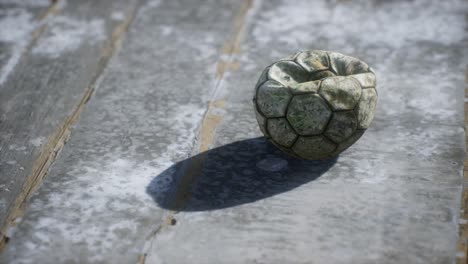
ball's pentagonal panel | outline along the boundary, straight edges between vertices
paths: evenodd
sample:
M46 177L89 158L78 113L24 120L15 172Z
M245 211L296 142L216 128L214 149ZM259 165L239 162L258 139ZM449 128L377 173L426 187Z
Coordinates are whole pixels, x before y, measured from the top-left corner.
M285 118L276 118L272 119L268 119L267 124L267 129L273 141L285 147L291 147L297 137L296 133L294 131L290 126Z
M294 84L308 81L309 74L301 67L293 61L279 61L272 65L270 68L268 76L269 78L278 82L285 86L289 86Z
M277 82L272 80L268 80L262 85L258 89L256 98L258 109L262 113L267 117L280 117L285 115L286 108L291 96L287 88Z
M353 75L351 76L358 81L362 88L365 88L376 87L376 81L375 74L371 72L367 72L369 73L364 73Z
M323 70L327 70L329 66L327 55L325 51L316 50L314 51L305 51L298 54L296 58L297 63L300 65L309 72L314 73L312 72Z
M309 78L309 80L321 80L328 77L336 76L335 74L328 70L323 70L325 71L320 71L312 73Z
M308 81L310 82L305 82L296 84L291 86L291 92L294 94L313 93L317 93L319 89L320 82L318 81Z
M329 55L331 67L330 67L337 75L342 76L346 76L356 74L364 73L368 72L369 66L365 63L353 57L347 56L340 53L334 52L328 52Z
M256 118L259 125L261 131L264 135L268 137L268 134L266 128L266 120L258 111L256 106L254 106L255 110ZM256 102L254 99L254 104L256 104Z
M326 126L331 115L331 112L326 103L319 95L315 94L306 94L302 95L298 95L294 96L289 105L287 113L287 118L290 123L297 132L301 135L314 135L322 133L322 132Z
M295 143L292 148L294 152L299 156L303 158L310 159L321 159L328 158L330 154L334 152L337 146L334 143L322 136L304 137L300 136Z
M358 101L361 95L361 88L357 81L349 77L337 76L335 77L330 77L325 79L321 82L321 86L319 94L325 98L332 107L334 111L339 110L350 110L354 108Z
M357 127L357 119L354 111L350 110L351 111L334 112L324 134L326 136L335 142L338 143L345 141L348 138L354 133Z
M364 129L368 128L374 116L374 111L376 106L377 100L377 94L375 89L373 88L362 89L362 95L355 109L358 120L358 128L360 129Z

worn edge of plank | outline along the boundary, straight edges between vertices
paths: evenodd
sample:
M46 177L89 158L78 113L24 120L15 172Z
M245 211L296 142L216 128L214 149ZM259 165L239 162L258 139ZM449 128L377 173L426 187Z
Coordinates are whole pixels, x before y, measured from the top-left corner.
M456 260L457 264L468 264L468 156L466 154L463 169L463 176L462 183L463 189L462 189L460 210L459 223L459 238L457 244L457 249ZM465 87L464 92L464 112L465 134L465 142L466 150L468 151L468 91L468 87ZM465 85L468 86L468 67L465 73Z
M0 252L2 252L9 240L7 234L7 230L17 224L17 220L23 216L27 207L29 199L39 187L46 176L49 169L52 165L68 140L74 125L79 118L87 103L91 98L94 93L97 82L108 64L113 55L120 47L124 35L134 18L140 0L135 0L128 13L125 19L114 28L110 38L102 49L96 72L92 77L89 84L84 90L83 96L81 98L73 109L71 115L68 116L49 137L47 143L43 145L40 152L33 165L32 171L23 184L21 190L12 206L8 210L5 222L0 227ZM32 39L23 54L27 53L37 40L46 27L44 24L32 33ZM54 1L51 5L38 19L44 19L51 14L56 14L58 11L58 1Z
M239 62L235 62L235 55L241 52L240 46L245 36L247 25L247 17L253 8L254 0L244 0L234 19L231 32L223 46L220 53L220 57L217 62L215 76L216 81L206 110L198 128L198 134L196 138L197 141L190 153L193 157L184 163L181 169L177 173L181 175L181 180L177 187L176 193L173 201L175 209L170 211L162 223L151 232L147 237L147 243L138 258L138 264L144 264L157 234L162 230L173 225L176 221L175 215L186 205L190 197L190 189L192 185L201 174L206 160L206 153L215 138L216 128L222 120L223 116L218 109L224 109L226 106L226 98L219 98L218 93L226 72L239 70L240 66Z
M224 78L224 74L229 71L239 68L230 66L238 64L234 60L235 54L240 52L240 44L245 36L246 20L248 12L252 9L254 0L244 0L240 10L234 20L233 32L232 36L228 39L223 48L221 54L227 57L227 59L220 59L217 64L216 77L217 81L200 126L197 139L199 140L191 152L192 156L199 154L197 157L190 160L182 171L182 180L179 186L174 199L174 208L178 209L182 209L188 201L191 184L201 175L204 166L206 155L204 154L209 149L215 138L216 129L218 125L222 120L223 116L217 109L225 109L226 105L226 98L218 98L218 93Z

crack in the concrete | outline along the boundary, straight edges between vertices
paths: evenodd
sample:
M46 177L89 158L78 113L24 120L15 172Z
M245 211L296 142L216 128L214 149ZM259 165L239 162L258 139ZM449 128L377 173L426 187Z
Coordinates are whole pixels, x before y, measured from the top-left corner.
M6 230L15 224L15 220L23 215L29 200L32 195L38 188L47 174L49 169L68 140L71 134L72 126L79 118L87 103L94 93L96 84L109 62L112 56L119 47L124 34L128 29L135 15L139 0L136 0L134 4L130 9L129 14L125 20L116 26L112 33L110 40L102 51L101 57L98 63L98 67L83 95L70 116L68 116L55 132L51 136L48 141L43 147L38 157L35 161L33 167L32 172L23 185L22 189L8 213L8 215L0 230L0 251L2 251L9 239L6 234ZM45 13L44 17L49 14L56 12L58 1L55 1L49 11ZM37 34L36 40L45 28L44 25Z

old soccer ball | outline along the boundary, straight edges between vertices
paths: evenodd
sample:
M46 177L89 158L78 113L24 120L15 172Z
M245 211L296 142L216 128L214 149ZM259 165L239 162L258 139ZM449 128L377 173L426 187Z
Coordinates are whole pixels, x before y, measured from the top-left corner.
M305 159L326 159L337 155L349 147L361 137L372 121L377 101L376 78L372 69L365 63L355 58L338 53L318 50L299 52L288 58L280 60L267 67L262 73L255 88L254 103L257 120L263 134L275 145L288 154Z

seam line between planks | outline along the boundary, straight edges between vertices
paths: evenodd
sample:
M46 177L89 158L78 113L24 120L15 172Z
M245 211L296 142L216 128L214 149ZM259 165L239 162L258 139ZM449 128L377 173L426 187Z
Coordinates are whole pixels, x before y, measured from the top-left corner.
M217 80L211 95L211 99L208 103L208 106L198 130L197 142L191 152L192 159L183 164L181 171L175 172L181 174L181 180L177 187L173 206L174 210L170 210L163 223L150 233L147 244L138 259L138 264L144 264L157 234L165 228L172 225L171 223L175 216L187 203L190 197L190 187L201 174L206 158L206 152L209 148L214 138L216 128L222 119L221 115L212 113L214 109L224 109L226 100L216 98L220 88L226 72L237 70L240 65L233 61L234 55L240 52L240 45L245 36L247 25L247 15L253 8L254 0L244 0L237 15L234 20L233 32L223 46L221 52L220 57L217 62L217 67L215 75ZM228 59L223 59L223 55L228 57Z

